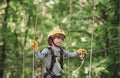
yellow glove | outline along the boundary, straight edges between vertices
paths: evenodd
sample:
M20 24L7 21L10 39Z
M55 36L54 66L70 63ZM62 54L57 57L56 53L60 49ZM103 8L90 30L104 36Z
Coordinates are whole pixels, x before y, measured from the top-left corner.
M87 51L84 49L78 49L77 51L78 55L85 54L87 54Z
M87 53L88 52L84 49L78 49L77 52L80 58L83 59L84 59L84 58Z
M32 47L35 49L33 50L38 50L38 44L34 39L32 42Z

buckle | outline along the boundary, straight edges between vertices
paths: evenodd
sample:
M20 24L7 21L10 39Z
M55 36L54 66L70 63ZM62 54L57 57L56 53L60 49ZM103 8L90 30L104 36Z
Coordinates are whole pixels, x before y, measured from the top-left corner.
M56 75L52 72L48 75L52 77Z

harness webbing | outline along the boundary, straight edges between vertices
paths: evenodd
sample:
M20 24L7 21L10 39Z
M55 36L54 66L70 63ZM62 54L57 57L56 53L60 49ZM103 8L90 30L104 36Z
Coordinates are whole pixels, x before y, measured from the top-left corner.
M60 58L59 63L60 63L62 70L63 68L63 50L64 49L60 48Z
M56 57L54 53L54 52L51 47L48 47L48 48L51 52L51 61L50 68L47 68L46 66L46 70L47 72L45 73L50 74L51 74L52 70L54 66L54 64L56 61L55 57L56 59ZM63 69L63 49L60 48L60 58L59 62L62 69Z

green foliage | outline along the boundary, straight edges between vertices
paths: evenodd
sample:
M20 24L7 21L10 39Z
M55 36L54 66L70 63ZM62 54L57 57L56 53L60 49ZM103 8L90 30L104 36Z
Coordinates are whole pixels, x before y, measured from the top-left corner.
M94 5L93 4L93 0L72 0L72 9L71 9L69 4L70 4L69 0L47 0L46 2L42 1L38 3L38 0L4 0L0 1L0 78L23 78L23 55L24 57L24 77L27 78L32 78L32 70L33 50L31 45L31 41L35 38L37 42L38 41L40 46L39 48L40 50L47 46L47 45L46 41L48 32L53 29L58 27L64 30L66 34L66 39L64 42L63 47L68 50L72 52L75 51L80 48L85 48L88 52L88 53L84 62L82 66L78 71L75 77L71 73L80 66L82 61L78 58L74 58L69 60L69 65L67 60L64 61L64 71L63 78L87 78L89 76L90 68L89 70L90 64L90 60L91 44L93 44L93 50L91 78L119 78L120 76L120 72L118 68L120 68L119 57L120 38L119 15L120 15L119 10L119 0L98 0L95 2L95 6L94 23L93 20L93 9ZM39 60L35 59L35 77L37 77L37 66L36 62ZM40 36L44 36L42 42L40 42ZM92 30L93 32L93 42L91 42ZM72 11L72 16L70 16L70 8Z

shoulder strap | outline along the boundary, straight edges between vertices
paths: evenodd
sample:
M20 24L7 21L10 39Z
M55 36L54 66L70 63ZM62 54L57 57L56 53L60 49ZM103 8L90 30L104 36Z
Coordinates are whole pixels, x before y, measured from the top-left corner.
M46 66L46 70L48 74L50 74L53 68L55 62L56 62L54 53L51 47L49 47L47 48L51 51L50 55L51 53L51 61L50 68L47 68Z
M60 48L60 59L59 63L60 63L62 70L63 68L63 50L64 49Z

